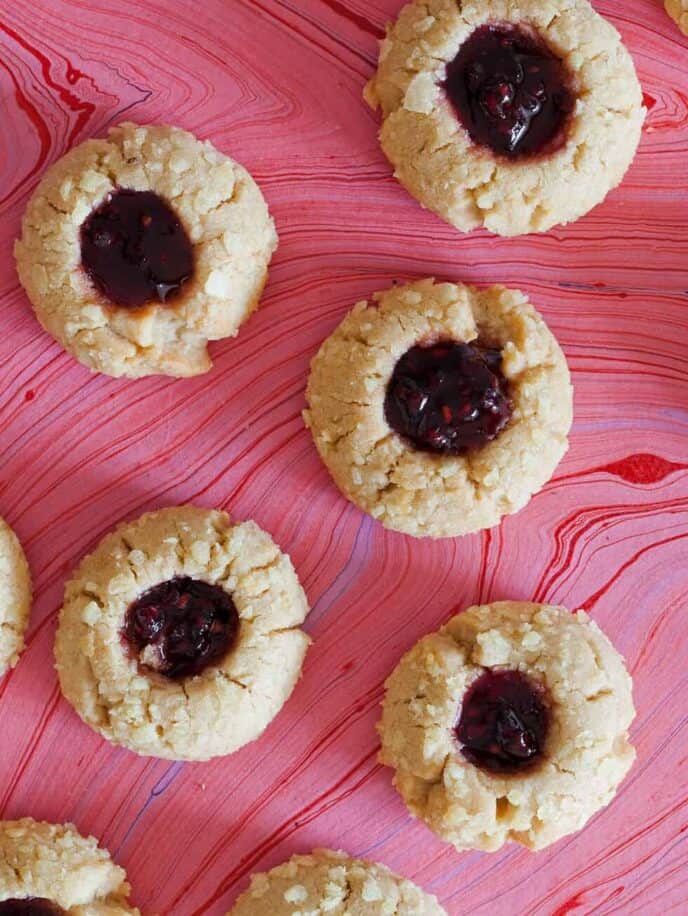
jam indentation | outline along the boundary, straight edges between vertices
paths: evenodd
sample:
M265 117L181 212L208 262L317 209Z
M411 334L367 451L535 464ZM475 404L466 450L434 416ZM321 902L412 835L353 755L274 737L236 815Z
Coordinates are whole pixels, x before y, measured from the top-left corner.
M569 121L575 106L575 100L570 73L563 61L559 59L535 30L526 25L519 26L506 23L484 25L477 28L461 46L457 55L447 66L444 88L457 116L475 143L489 147L493 152L511 158L553 153L564 145Z
M464 454L496 438L510 420L512 412L507 383L501 372L501 351L473 344L442 341L431 345L417 345L408 350L397 363L387 388L384 408L387 421L393 430L408 440L419 450L454 455Z
M239 617L231 596L222 587L187 577L177 577L152 587L131 604L126 613L122 636L142 667L172 679L181 679L199 674L209 666L220 662L235 644L239 627Z
M463 700L460 716L455 732L463 756L476 767L495 773L510 774L529 769L541 761L547 734L549 717L543 688L518 671L489 669L472 683Z
M94 285L111 304L127 308L137 308L151 302L171 303L193 274L193 249L188 236L177 215L163 199L153 192L118 189L112 193L91 213L82 226L80 231L82 265Z
M44 898L29 897L20 899L16 898L8 899L0 902L0 916L61 916L67 912L56 903Z

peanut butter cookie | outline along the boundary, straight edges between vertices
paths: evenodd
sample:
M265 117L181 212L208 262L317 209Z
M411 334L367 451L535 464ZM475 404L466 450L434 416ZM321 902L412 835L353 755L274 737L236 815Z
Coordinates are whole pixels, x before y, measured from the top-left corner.
M388 680L379 730L382 740L381 761L395 769L394 783L412 814L422 819L438 836L460 850L469 848L493 851L510 841L538 850L581 828L593 815L611 801L636 756L627 734L634 715L631 680L623 660L605 635L581 610L573 614L560 607L508 601L473 607L455 617L437 632L423 638L406 654Z
M316 850L310 855L295 855L287 862L266 873L254 875L249 889L239 897L228 916L305 916L309 914L327 914L331 916L429 916L447 916L435 897L425 893L411 882L396 875L382 865L351 858L344 853L327 850Z
M300 628L308 612L307 600L289 558L279 550L271 538L253 522L234 523L222 512L185 506L160 510L118 527L83 562L67 587L56 639L56 659L62 691L84 721L109 740L141 754L173 759L202 760L231 753L259 736L279 711L297 682L310 639Z
M118 916L140 916L139 910L127 904L130 888L123 869L113 863L107 851L99 847L94 837L82 837L72 824L57 825L25 818L20 820L0 822L0 916Z
M30 571L22 548L15 534L9 526L0 517L0 677L16 664L24 647L24 634L29 618L32 594Z
M138 377L153 374L191 376L208 371L212 365L207 350L208 341L234 336L258 303L278 237L259 188L244 167L177 127L123 124L110 130L108 138L89 140L69 152L49 169L28 204L15 254L19 276L42 325L68 351L90 369L114 376Z
M677 24L682 33L688 36L688 0L665 0L665 7L668 14Z
M418 537L452 537L494 526L502 516L518 511L550 477L567 448L567 436L572 420L572 392L565 356L543 320L520 292L496 286L485 290L426 279L374 294L372 303L360 301L322 346L311 365L305 417L321 457L344 496L389 528Z
M584 0L415 0L404 7L381 44L378 71L366 88L366 100L382 112L381 145L400 182L425 206L464 232L482 227L503 236L546 231L556 224L573 222L598 204L621 181L636 152L645 114L640 87L632 60L615 29Z

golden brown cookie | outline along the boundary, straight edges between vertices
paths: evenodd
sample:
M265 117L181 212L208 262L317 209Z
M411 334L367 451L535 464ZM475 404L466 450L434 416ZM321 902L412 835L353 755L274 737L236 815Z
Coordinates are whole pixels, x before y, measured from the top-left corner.
M688 36L688 0L665 0L665 7L668 14L677 24L682 33Z
M208 371L212 364L207 351L207 342L237 335L240 326L257 306L278 237L259 188L244 167L178 127L122 124L110 130L108 139L89 140L70 151L49 169L28 204L15 252L19 276L42 325L69 352L90 369L115 376L139 377L154 374L190 376Z
M317 916L324 914L331 916L447 916L435 897L426 893L409 881L393 873L382 865L349 857L345 853L320 849L309 855L295 855L287 862L265 873L253 875L249 889L240 896L227 916Z
M378 71L366 88L366 100L382 112L381 145L399 180L421 204L464 232L483 227L504 236L546 231L556 224L574 221L598 204L621 181L636 152L645 114L640 87L632 60L615 29L584 0L414 0L405 6L381 43Z
M142 754L172 759L202 760L231 753L259 736L279 711L296 684L310 639L300 628L308 612L307 600L289 558L279 550L269 535L252 522L233 523L224 512L184 506L155 511L123 525L104 538L94 552L84 558L66 590L55 646L58 672L63 693L86 723L110 741Z
M374 294L372 302L360 302L322 345L311 366L305 417L320 455L338 486L347 498L387 527L418 537L453 537L493 526L504 516L517 511L544 485L567 449L567 436L572 420L572 392L566 360L555 338L522 293L502 287L483 289L426 279Z
M94 837L82 837L72 824L57 825L24 818L20 820L0 822L0 913L16 916L54 916L139 916L139 910L127 903L130 890L124 870L113 863L107 851L99 847Z
M23 550L15 534L9 526L0 517L0 677L16 664L24 647L24 634L29 618L32 594L30 572Z
M382 740L381 761L395 769L394 782L411 813L423 820L438 836L460 850L472 848L493 851L510 841L538 850L583 827L592 816L611 801L636 756L627 734L634 715L631 680L622 658L602 631L582 611L572 614L560 607L508 601L473 607L455 617L437 632L424 637L406 654L388 680L379 730Z

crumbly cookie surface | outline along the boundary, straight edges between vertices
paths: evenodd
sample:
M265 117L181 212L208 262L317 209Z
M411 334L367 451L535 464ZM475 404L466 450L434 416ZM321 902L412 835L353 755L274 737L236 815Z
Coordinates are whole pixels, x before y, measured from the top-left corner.
M482 227L503 236L546 231L556 224L571 222L589 211L620 183L637 150L645 111L633 62L615 29L584 0L424 0L415 0L404 7L381 45L378 71L366 88L366 101L382 111L381 145L399 180L422 204L464 232ZM449 105L441 86L446 66L477 27L491 22L526 23L534 27L573 74L577 102L565 145L555 153L536 159L509 161L473 143Z
M230 753L259 736L279 711L296 684L310 639L300 628L308 612L307 600L289 558L280 551L269 535L252 522L233 523L226 513L187 506L156 511L120 526L104 538L94 552L84 558L66 590L56 641L57 668L63 693L84 721L107 739L141 754L173 759L201 760ZM237 642L225 658L195 676L175 681L141 668L124 647L121 636L128 605L153 586L183 575L223 587L231 596L240 618Z
M567 436L572 420L572 390L564 354L542 319L520 292L497 286L484 290L426 279L374 294L372 303L359 302L320 349L312 363L307 390L308 408L304 416L317 448L338 487L348 499L392 529L419 537L453 537L493 526L504 516L519 510L550 477L567 448ZM470 342L480 335L502 350L502 371L510 386L514 410L510 424L497 438L478 451L458 456L437 455L415 450L389 427L384 414L385 390L397 360L415 343L442 338Z
M139 377L154 374L190 376L208 371L212 364L206 348L209 341L233 336L258 303L278 236L259 188L245 168L187 132L171 126L146 126L124 123L110 130L108 138L89 140L70 151L49 169L28 204L15 254L19 276L43 327L73 356L93 370L115 376ZM116 188L155 192L172 206L191 240L195 262L194 275L173 305L150 303L134 310L111 305L100 295L81 266L80 228L88 216Z
M15 666L24 647L24 634L29 618L32 592L29 568L22 548L15 534L9 526L0 517L0 678L9 669Z
M676 22L683 34L688 36L688 0L665 0L665 8L670 17Z
M627 736L634 714L631 680L623 660L600 629L582 611L572 614L562 608L510 601L469 608L438 631L421 639L404 657L387 682L379 731L382 739L381 761L395 769L394 783L411 812L457 849L496 850L509 840L537 850L582 827L592 815L610 802L636 756ZM466 690L485 669L515 669L545 684L551 706L549 731L543 759L534 770L502 776L477 768L461 755L453 731Z
M0 822L0 901L30 897L44 898L60 906L72 916L139 916L139 911L127 903L130 890L124 870L113 863L107 851L99 847L94 837L82 837L72 824L57 825L24 818L19 820Z
M228 916L316 916L323 914L330 916L447 916L435 897L424 892L411 882L393 873L382 865L348 857L345 853L326 850L316 850L310 855L295 855L287 862L266 873L253 875L249 889L239 897Z

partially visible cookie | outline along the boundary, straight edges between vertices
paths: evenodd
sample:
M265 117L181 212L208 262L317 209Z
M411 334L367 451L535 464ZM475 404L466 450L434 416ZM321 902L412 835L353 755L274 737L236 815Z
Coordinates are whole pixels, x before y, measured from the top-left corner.
M602 631L582 611L572 614L560 607L508 601L473 607L455 617L437 632L423 638L406 654L388 680L379 730L382 742L380 760L395 769L394 783L412 814L422 819L439 837L458 848L494 851L509 841L537 850L582 827L596 812L611 801L636 756L627 733L634 715L631 680L622 658Z
M258 303L278 239L264 199L254 180L242 166L178 127L123 124L111 129L107 139L88 140L70 151L49 169L28 204L15 252L19 276L42 325L74 357L93 370L115 376L139 377L154 374L190 376L208 371L212 364L207 351L208 341L234 336Z
M67 586L54 649L62 692L86 723L110 741L142 754L172 759L202 760L231 753L259 736L279 711L296 684L310 639L300 628L308 612L307 600L290 560L254 522L233 523L225 512L182 506L155 511L123 525L104 538L93 553L85 557Z
M368 103L382 112L381 145L401 184L424 205L463 232L482 227L503 236L546 231L553 226L576 220L602 201L610 190L619 184L635 155L645 114L640 86L632 60L615 29L584 0L413 0L403 8L381 44L378 69L364 92Z
M309 855L295 855L287 862L265 873L253 875L249 889L240 896L227 916L302 916L322 914L329 916L447 916L435 897L426 893L409 881L393 873L382 865L349 857L344 853L321 849Z
M670 17L678 24L679 28L684 34L688 36L688 0L665 0L665 8Z
M72 824L57 825L25 818L19 820L0 822L0 916L82 916L139 916L139 910L127 903L130 890L124 870L113 863L107 851L99 847L94 837L82 837Z
M321 457L344 496L389 528L418 537L454 537L496 525L502 516L518 511L547 482L567 448L567 436L572 420L572 392L566 360L555 338L522 293L502 287L483 289L426 279L374 294L372 302L361 301L323 344L312 363L306 394L308 406L304 416Z
M15 666L24 647L24 634L29 618L32 594L30 572L23 550L15 534L9 526L0 518L0 678L9 669Z

